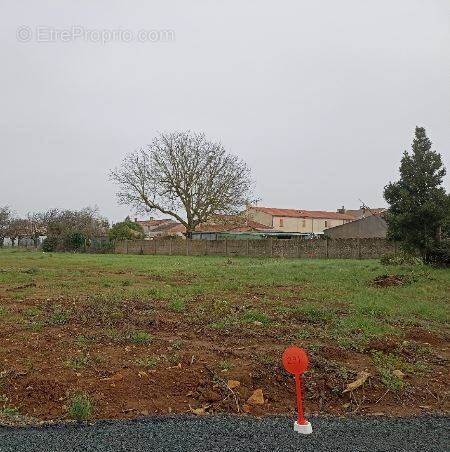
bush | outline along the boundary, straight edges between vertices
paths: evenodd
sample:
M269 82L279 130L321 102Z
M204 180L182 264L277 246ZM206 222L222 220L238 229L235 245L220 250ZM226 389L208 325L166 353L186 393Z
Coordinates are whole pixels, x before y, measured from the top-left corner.
M410 253L403 251L387 254L380 259L380 263L384 265L420 265L423 263L421 259L417 257Z
M75 232L66 237L65 242L65 246L66 250L72 251L76 251L81 249L85 246L86 242L86 238L83 234L78 232Z
M427 257L427 262L433 265L446 267L450 267L450 240L446 240L441 243L437 246L433 248L430 252Z
M45 252L51 252L56 251L58 243L58 241L56 237L48 237L44 239L42 243L42 250Z

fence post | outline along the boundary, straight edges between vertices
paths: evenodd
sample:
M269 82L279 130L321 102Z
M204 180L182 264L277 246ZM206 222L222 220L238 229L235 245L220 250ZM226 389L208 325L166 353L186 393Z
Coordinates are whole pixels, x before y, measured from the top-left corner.
M126 254L128 254L128 239L125 239L126 247Z
M188 238L186 238L186 256L189 256L189 245L190 239Z
M274 238L270 237L270 257L273 257L273 239Z
M172 240L174 239L170 238L169 241L169 255L172 255Z
M225 254L227 257L228 253L228 242L226 237L225 239Z
M246 242L246 255L248 258L249 254L249 239L247 239Z
M358 259L361 259L361 248L360 237L357 238L358 254Z
M326 257L328 260L329 256L329 239L330 238L326 237Z

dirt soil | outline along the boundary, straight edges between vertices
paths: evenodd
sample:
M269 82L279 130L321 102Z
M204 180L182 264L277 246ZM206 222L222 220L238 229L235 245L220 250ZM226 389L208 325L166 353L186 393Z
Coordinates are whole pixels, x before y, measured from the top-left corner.
M372 282L374 286L381 287L386 287L398 285L401 285L407 282L408 282L408 278L404 275L383 275L376 277Z
M280 360L284 347L291 344L279 338L288 333L283 326L273 327L255 324L253 329L237 330L213 330L198 322L186 322L180 314L157 308L150 319L138 314L143 307L129 302L129 325L121 325L124 332L131 327L145 329L154 336L148 344L131 344L124 339L105 336L105 329L94 315L85 310L78 314L77 321L36 332L22 330L18 335L14 328L0 331L0 360L5 370L0 375L0 393L7 397L8 405L18 407L21 414L45 420L65 418L70 397L81 391L89 395L93 405L95 418L131 418L156 414L181 413L211 414L221 412L260 415L294 412L294 381L281 367ZM393 339L386 338L369 344L367 350L358 352L341 348L331 341L314 350L309 350L310 367L303 379L306 413L411 415L426 412L448 412L449 406L446 396L448 385L448 360L449 342L436 337L432 333L415 328L411 330L408 338L401 346ZM405 362L413 361L417 350L433 343L440 344L427 359L432 372L405 374L403 391L392 390L381 384L370 353L374 351L399 353ZM360 388L344 393L344 389L364 370L371 374ZM263 389L264 404L252 404L247 401L256 389ZM239 381L239 385L232 390L226 385L229 380ZM77 337L86 338L87 343L74 345ZM308 339L294 344L308 348ZM141 364L150 357L148 366Z

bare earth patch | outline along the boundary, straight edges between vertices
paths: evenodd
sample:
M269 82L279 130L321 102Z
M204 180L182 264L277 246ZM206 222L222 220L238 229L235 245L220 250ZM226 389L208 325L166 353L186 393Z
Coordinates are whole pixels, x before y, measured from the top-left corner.
M223 260L208 261L224 265L192 271L186 264L202 258L183 259L180 271L163 275L154 272L147 278L144 271L105 269L99 255L99 269L90 269L88 284L85 273L70 277L71 267L63 279L72 293L54 284L54 276L27 275L31 282L20 275L0 283L0 418L9 423L16 413L43 420L66 419L71 398L77 394L87 394L92 404L94 418L131 418L153 414L190 413L205 415L221 412L260 415L294 412L294 380L281 368L281 354L286 346L293 344L306 348L310 359L310 368L304 376L305 408L308 413L409 415L424 412L448 412L448 375L449 337L447 328L436 329L439 323L399 323L398 316L383 320L394 326L390 332L377 331L378 326L364 323L371 314L360 315L347 300L354 283L350 278L347 289L341 281L335 290L312 285L317 274L306 276L297 269L298 277L273 276L273 266L266 273L275 280L273 284L255 281L254 269L249 271L248 282L238 289L222 286L224 267L231 267L227 277L232 281L239 276L241 261L231 266ZM389 275L380 284L388 290L408 290L394 282L396 277ZM369 375L357 389L343 392L362 372ZM262 390L263 404L249 403L256 390ZM9 289L20 285L29 292L13 297ZM323 303L325 289L329 291L330 304ZM361 293L371 290L362 278ZM287 259L278 265L293 265ZM373 263L375 275L381 269ZM347 277L354 278L350 268ZM146 257L143 262L155 262Z

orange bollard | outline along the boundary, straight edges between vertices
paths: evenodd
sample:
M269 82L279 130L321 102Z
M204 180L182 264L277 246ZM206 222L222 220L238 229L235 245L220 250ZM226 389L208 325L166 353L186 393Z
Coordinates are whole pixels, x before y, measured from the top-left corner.
M303 416L302 396L301 389L301 376L308 367L308 359L304 350L296 346L292 346L285 349L282 356L282 362L284 369L295 377L295 382L297 401L297 420L294 424L294 431L304 434L308 434L312 433L312 426Z

